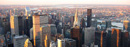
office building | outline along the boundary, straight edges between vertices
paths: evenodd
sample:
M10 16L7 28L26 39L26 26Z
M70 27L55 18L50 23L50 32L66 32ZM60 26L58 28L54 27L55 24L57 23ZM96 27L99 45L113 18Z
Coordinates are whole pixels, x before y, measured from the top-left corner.
M14 37L15 35L19 35L19 29L18 25L19 27L18 22L18 17L16 16L10 16L10 22L11 32L11 36Z
M67 34L69 31L66 30L70 29L70 26L68 25L63 25L63 34L65 38L67 38L70 36L66 36L70 34L71 33Z
M24 45L24 47L33 47L33 46L30 40L28 39L26 39Z
M78 28L72 28L71 31L71 38L75 40L76 40L76 47L81 47L82 45L82 29Z
M73 27L74 21L74 16L70 16L70 26Z
M106 38L107 34L107 33L103 31L98 31L100 32L95 32L95 45L98 45L98 47L106 47L107 46L106 42L107 40L107 36Z
M24 47L25 42L28 37L26 35L23 35L19 36L15 36L14 39L14 47Z
M23 35L24 33L24 18L26 17L22 16L11 16L10 19L10 21L11 33L12 36L19 35Z
M84 33L84 41L85 43L84 44L88 46L90 46L90 44L94 42L95 32L95 27L87 27L89 28L85 28Z
M87 27L90 27L91 25L92 13L92 9L87 9Z
M40 34L41 36L40 31L40 27L45 24L48 24L48 16L42 15L38 15L37 12L34 16L33 14L33 35L34 45L33 43L34 47L42 47L41 43L40 42Z
M65 47L65 40L63 39L57 39L57 45L58 43L57 47Z
M32 20L32 16L27 16L25 20L24 21L24 34L26 34L29 38L30 36L30 32L29 32L32 27L32 23L33 25Z
M1 26L3 31L2 34L5 34L10 31L10 23L8 18L6 17L8 16L2 16L1 18L0 16L0 20L1 24L0 22L1 25L0 28Z
M128 42L129 38L128 40L129 36L129 34L126 30L125 32L121 32L121 47L130 47L128 46L129 40Z
M78 27L76 26L80 27L80 23L78 17L78 10L76 8L75 17L74 15L74 20L73 27Z
M119 29L112 29L111 36L111 47L122 47L120 46L121 40L121 30Z
M111 47L111 34L112 30L113 29L109 28L106 30L107 34L107 47Z
M126 20L123 22L123 29L128 31L129 33L130 31L130 22Z
M84 28L86 27L84 18L82 18L80 24L81 26L79 27Z
M24 33L24 28L25 30L24 25L24 21L25 17L23 16L17 16L18 20L19 33L19 35L23 35Z
M57 27L57 33L62 34L62 25L59 24Z
M41 28L40 26L40 33L41 31L40 35L41 33L40 37L41 41L39 42L43 43L40 45L44 45L41 47L49 47L50 46L51 38L52 36L50 35L52 35L51 32L51 31L53 27L53 25L47 24L45 26L44 24ZM54 29L55 29L55 28L54 27ZM54 31L54 30L53 29L53 31Z

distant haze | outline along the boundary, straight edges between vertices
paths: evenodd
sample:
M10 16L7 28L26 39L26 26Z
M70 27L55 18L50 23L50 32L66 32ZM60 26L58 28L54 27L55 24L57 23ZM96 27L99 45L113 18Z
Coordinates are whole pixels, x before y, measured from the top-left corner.
M121 5L130 5L130 0L0 0L0 5L54 5L67 4L108 4Z

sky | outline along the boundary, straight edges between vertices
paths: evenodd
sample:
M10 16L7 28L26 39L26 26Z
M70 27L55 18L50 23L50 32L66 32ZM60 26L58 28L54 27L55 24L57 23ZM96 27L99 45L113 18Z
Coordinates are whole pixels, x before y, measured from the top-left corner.
M122 5L130 5L130 0L0 0L0 5L54 5L67 4L109 4Z

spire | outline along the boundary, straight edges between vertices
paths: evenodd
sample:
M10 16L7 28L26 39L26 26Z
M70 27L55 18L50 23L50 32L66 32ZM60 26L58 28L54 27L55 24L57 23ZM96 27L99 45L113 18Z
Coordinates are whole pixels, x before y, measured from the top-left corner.
M75 16L74 23L73 27L77 27L78 26L79 27L80 26L78 22L78 10L76 8Z

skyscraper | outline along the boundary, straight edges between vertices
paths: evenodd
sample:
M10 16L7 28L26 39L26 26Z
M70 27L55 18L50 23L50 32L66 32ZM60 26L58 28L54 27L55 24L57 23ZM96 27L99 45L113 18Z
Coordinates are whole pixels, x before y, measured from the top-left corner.
M123 23L123 29L128 31L129 33L130 31L130 22L127 20L126 19Z
M125 32L121 32L121 47L130 47L128 46L129 40L128 42L129 38L128 40L129 36L129 34L126 30Z
M98 45L98 47L106 47L107 46L106 41L107 41L106 38L107 40L106 34L107 36L107 33L103 31L99 31L101 32L95 32L95 45Z
M33 14L33 37L34 43L34 47L42 47L41 43L42 44L40 41L40 39L41 33L40 35L41 31L40 33L40 27L45 24L48 24L48 16L42 15L38 15L37 12L34 16Z
M65 47L65 40L63 39L58 39L57 42L58 42L58 46L56 47Z
M72 28L71 31L71 38L75 40L76 40L76 47L81 47L82 45L82 29L80 28Z
M24 26L24 22L25 18L24 16L17 16L18 18L18 23L19 31L19 35L23 35L24 33L24 28L25 30Z
M90 27L91 25L92 13L92 9L87 9L87 27Z
M68 33L68 31L66 30L70 29L70 26L68 25L64 25L63 28L63 34L65 38L68 38L66 33Z
M80 23L78 19L78 10L76 9L74 20L73 27L77 27L78 26L79 28L80 24Z
M10 23L7 17L8 16L2 16L4 17L0 17L1 25L0 27L4 28L2 29L3 31L3 33L1 32L3 34L5 34L10 31Z
M55 33L50 31L52 31L52 27L54 25L49 24L45 24L47 25L42 25L44 26L40 27L41 34L40 32L41 36L40 35L41 42L42 44L40 45L44 45L41 47L49 47L50 46L51 38L52 36L50 35L54 35L50 33ZM53 31L56 31L54 30ZM55 29L54 27L53 30L54 28Z
M120 46L121 40L121 30L119 29L112 29L111 36L111 47L122 47Z
M10 16L10 22L11 32L11 36L14 37L15 35L19 35L19 31L18 22L18 17L16 16Z
M32 21L32 16L27 16L25 20L24 21L24 34L26 34L29 38L30 36L30 32L29 31L32 27L33 22Z
M32 44L29 39L26 39L24 43L24 47L33 47Z
M87 27L89 28L85 28L84 35L84 39L85 45L90 46L90 44L94 42L95 32L95 27Z
M80 22L78 20L78 12L76 8L74 23L73 25L73 29L72 27L70 34L71 32L71 38L75 40L76 40L76 47L81 47L82 45L82 29L80 27Z

